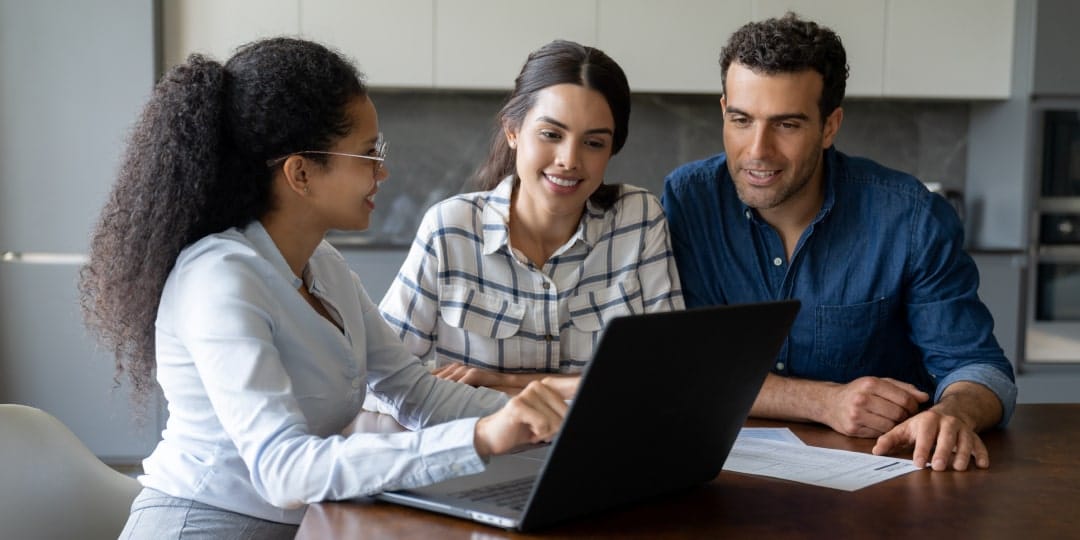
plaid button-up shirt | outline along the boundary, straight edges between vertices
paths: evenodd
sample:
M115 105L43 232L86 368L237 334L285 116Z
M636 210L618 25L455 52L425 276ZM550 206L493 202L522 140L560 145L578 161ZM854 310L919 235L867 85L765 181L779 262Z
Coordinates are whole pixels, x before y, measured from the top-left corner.
M463 194L438 203L426 213L406 261L380 304L383 317L415 355L436 365L458 362L504 372L580 372L587 362L606 322L619 315L682 309L684 305L664 213L657 197L643 189L623 184L616 203L606 211L588 203L577 231L540 269L509 244L509 210L514 181L510 176L491 191Z

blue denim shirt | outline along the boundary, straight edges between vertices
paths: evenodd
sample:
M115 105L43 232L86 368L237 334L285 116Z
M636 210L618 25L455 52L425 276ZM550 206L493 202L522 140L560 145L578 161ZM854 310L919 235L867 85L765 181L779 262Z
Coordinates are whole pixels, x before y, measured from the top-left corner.
M929 192L916 178L861 158L849 157L831 148L825 151L825 198L821 209L799 240L789 262L778 232L739 200L722 154L680 166L666 178L663 198L687 307L796 298L803 304L772 371L779 375L844 383L868 375L904 380L933 395L935 403L949 384L959 381L979 382L995 393L1003 404L1002 426L1011 418L1017 392L1012 368L994 337L992 316L978 297L978 271L971 257L963 250L963 228L955 212L943 198Z

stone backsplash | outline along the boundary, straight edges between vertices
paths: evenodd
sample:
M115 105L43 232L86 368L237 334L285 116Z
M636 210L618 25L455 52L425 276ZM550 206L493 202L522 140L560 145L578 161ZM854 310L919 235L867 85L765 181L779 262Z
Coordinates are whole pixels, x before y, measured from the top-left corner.
M424 211L434 203L459 192L471 190L470 177L486 156L494 124L494 117L506 96L499 92L408 92L372 91L372 97L378 110L381 128L390 143L389 178L380 188L371 227L366 233L335 234L335 242L385 246L409 246ZM844 103L844 120L835 145L845 153L872 158L890 167L910 172L926 182L941 182L945 187L962 190L965 173L969 106L966 102L945 102L854 100ZM721 115L718 95L672 95L640 94L633 97L629 139L621 152L608 164L608 181L636 184L660 194L665 174L680 164L712 155L722 150Z

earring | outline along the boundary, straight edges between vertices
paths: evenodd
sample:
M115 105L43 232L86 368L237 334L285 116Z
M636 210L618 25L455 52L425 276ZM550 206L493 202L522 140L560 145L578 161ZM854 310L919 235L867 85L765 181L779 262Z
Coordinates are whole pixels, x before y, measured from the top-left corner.
M306 195L308 195L310 191L309 186L304 185L303 192Z

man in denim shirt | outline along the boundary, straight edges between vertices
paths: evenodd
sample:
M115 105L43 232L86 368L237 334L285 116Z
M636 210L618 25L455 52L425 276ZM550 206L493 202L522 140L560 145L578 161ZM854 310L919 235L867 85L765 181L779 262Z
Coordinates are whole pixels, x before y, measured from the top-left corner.
M687 306L696 306L796 298L803 302L796 322L751 411L756 416L823 423L848 436L878 437L873 453L881 454L912 445L915 464L939 470L989 466L989 456L977 432L1008 422L1015 404L1016 390L1012 368L993 336L991 315L977 296L978 274L972 259L962 250L963 232L957 214L942 197L929 193L916 178L865 159L846 156L831 147L844 115L841 106L847 74L846 55L838 37L830 30L791 15L745 25L733 35L721 53L725 153L679 167L667 177L663 196Z

